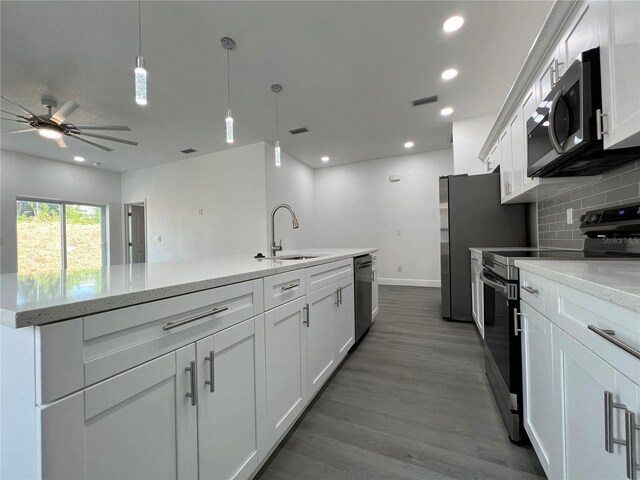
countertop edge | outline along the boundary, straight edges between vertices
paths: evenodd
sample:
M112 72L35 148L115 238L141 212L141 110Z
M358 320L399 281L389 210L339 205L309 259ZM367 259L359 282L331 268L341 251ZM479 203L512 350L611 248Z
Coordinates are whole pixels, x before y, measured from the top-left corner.
M547 260L515 260L515 266L523 270L530 272L557 282L568 287L576 289L606 301L640 313L640 296L635 294L614 288L601 283L593 282L585 279L544 267L543 264L550 262Z
M242 282L266 277L290 271L302 269L377 252L378 248L364 248L348 254L331 254L324 256L296 261L264 270L259 270L220 277L145 290L89 299L62 305L55 305L18 312L0 308L0 325L18 329L33 326L39 326L73 319L95 314L183 295ZM286 251L286 255L305 251Z

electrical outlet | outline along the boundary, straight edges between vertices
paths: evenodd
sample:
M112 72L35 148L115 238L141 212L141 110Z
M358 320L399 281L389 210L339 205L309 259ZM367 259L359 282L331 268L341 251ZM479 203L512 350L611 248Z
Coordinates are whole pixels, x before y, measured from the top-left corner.
M156 235L154 236L153 237L153 241L156 242L161 242L161 236L157 235Z
M566 223L569 224L573 224L573 210L572 208L568 208L566 211Z
M402 266L397 266L397 272L402 272Z

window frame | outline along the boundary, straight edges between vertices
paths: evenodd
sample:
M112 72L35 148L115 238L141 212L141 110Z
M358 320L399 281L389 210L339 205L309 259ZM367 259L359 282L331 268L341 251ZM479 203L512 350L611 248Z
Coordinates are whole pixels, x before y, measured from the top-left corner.
M61 251L61 269L66 270L68 265L67 255L66 230L66 207L70 205L75 206L86 206L99 208L101 212L101 268L107 266L107 256L109 241L107 234L107 206L103 204L98 204L90 202L50 199L26 196L16 196L15 207L14 212L17 212L17 203L21 201L54 204L60 205L60 229ZM17 264L17 270L19 271L21 265ZM16 225L17 223L17 215L16 217Z

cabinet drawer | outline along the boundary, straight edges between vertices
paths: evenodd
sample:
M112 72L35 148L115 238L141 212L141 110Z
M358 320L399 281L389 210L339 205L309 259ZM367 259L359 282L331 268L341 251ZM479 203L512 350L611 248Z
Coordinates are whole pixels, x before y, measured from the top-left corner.
M306 276L304 270L301 269L271 276L264 278L264 296L265 310L269 310L301 296L306 293L305 284Z
M93 315L87 317L36 328L36 376L39 380L36 386L36 400L38 404L44 404L107 378L181 347L204 336L224 329L255 316L263 311L263 283L261 279L202 291Z
M306 281L306 289L307 293L310 293L333 283L347 276L353 275L353 259L347 259L326 264L316 266L305 269Z
M554 322L557 322L557 288L555 283L544 278L526 271L520 270L520 299Z

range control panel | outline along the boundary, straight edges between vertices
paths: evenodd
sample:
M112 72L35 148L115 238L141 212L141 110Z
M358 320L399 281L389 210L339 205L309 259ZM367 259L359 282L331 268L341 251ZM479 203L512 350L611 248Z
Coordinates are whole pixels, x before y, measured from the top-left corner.
M581 224L581 228L590 225L595 225L616 224L621 222L636 221L640 221L640 204L632 204L629 205L605 208L588 212L580 217Z

